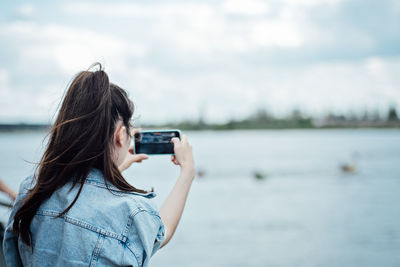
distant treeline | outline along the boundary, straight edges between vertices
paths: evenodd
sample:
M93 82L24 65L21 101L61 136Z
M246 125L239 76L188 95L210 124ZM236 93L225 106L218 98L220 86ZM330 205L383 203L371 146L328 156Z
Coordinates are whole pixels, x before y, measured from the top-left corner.
M20 123L17 123L13 124L0 124L0 130L1 132L18 131L33 131L46 130L50 128L50 125L46 124L34 124Z
M385 117L380 116L378 112L366 112L362 115L353 115L355 114L345 115L329 114L322 118L315 118L302 114L299 110L295 110L288 116L281 119L270 114L264 109L258 109L255 113L244 119L232 119L224 123L208 123L202 118L195 121L182 121L177 123L157 124L142 124L141 128L175 128L185 130L223 130L246 129L310 129L333 128L400 128L400 121L395 108L390 107ZM50 125L44 124L23 124L0 124L0 131L33 130L44 130L49 129Z
M260 109L247 118L241 120L233 119L230 120L225 123L207 123L201 118L197 121L184 121L177 123L170 123L162 125L142 125L142 128L176 128L184 130L223 130L246 129L309 129L332 128L395 128L400 127L400 121L395 108L391 107L388 111L386 116L381 117L378 112L366 112L362 115L356 115L352 114L348 115L341 115L329 114L322 118L315 118L302 114L299 110L295 110L288 116L281 119L270 114L264 109Z

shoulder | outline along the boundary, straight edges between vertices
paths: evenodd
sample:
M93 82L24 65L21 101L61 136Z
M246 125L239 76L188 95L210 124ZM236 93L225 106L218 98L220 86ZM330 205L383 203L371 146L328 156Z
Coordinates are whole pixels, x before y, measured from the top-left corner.
M21 181L19 186L18 195L17 199L20 199L24 197L29 191L30 190L34 187L36 182L35 177L34 175L29 175Z
M20 184L19 191L21 192L29 190L33 188L36 182L35 178L36 177L32 174L23 179Z
M150 213L150 214L154 214L158 215L158 208L156 204L153 199L144 197L140 195L130 194L126 194L125 196L131 207L135 210L142 211L146 211Z
M116 202L127 208L131 211L129 214L133 214L139 211L147 211L153 214L158 214L158 209L153 199L157 195L153 192L149 192L145 193L130 191L125 191L121 190L114 185L109 182L106 182L102 173L97 169L92 169L85 181L86 187L85 193L91 196L89 198L96 198L96 194L108 200L112 207ZM94 195L95 191L97 193Z
M100 174L95 176L92 174L87 179L74 206L69 210L67 215L75 219L89 222L94 225L103 227L106 230L113 231L119 233L125 229L128 221L132 222L136 216L143 217L141 213L145 213L157 217L159 216L158 207L152 198L156 195L153 193L148 193L128 192L120 190L111 184L105 185L104 180ZM78 183L70 192L71 182L68 185L60 189L41 209L56 210L64 210L74 199L78 192L79 188Z

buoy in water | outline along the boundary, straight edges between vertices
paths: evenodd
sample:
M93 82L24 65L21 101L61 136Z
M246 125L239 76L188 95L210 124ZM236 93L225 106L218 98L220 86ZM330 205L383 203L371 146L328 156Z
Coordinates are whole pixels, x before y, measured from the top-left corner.
M253 177L258 180L262 180L266 178L267 178L267 176L264 172L257 170L255 171L253 171Z
M198 169L196 175L198 178L203 178L205 176L206 172L202 169Z
M351 160L344 163L340 165L340 168L343 173L348 173L352 174L357 172L357 164L359 156L359 153L356 151L354 151L351 156Z
M347 173L356 173L357 169L355 165L349 164L342 164L340 167L342 171L342 172Z

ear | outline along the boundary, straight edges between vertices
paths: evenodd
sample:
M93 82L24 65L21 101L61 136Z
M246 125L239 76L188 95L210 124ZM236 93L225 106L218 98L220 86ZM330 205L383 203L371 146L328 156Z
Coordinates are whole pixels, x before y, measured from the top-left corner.
M114 142L116 146L121 147L123 146L125 138L126 138L126 127L122 125L118 125L115 131L114 138Z

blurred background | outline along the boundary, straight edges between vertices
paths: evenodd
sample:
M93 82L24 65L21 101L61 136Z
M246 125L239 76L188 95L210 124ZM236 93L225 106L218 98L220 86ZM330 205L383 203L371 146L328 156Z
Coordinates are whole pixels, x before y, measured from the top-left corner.
M179 128L187 134L193 146L198 171L179 227L173 240L153 257L152 266L400 266L400 208L398 204L400 191L400 2L393 0L303 0L143 1L43 1L1 1L0 10L0 178L16 191L20 181L31 174L44 149L48 127L54 120L58 105L68 84L76 73L87 68L94 62L101 62L112 81L128 91L136 106L134 121L138 128ZM168 156L153 156L149 160L131 167L124 175L134 186L149 189L153 186L158 196L155 201L160 205L172 187L180 170L170 163ZM8 208L0 208L0 220L6 223L9 213ZM11 202L4 194L0 200Z

